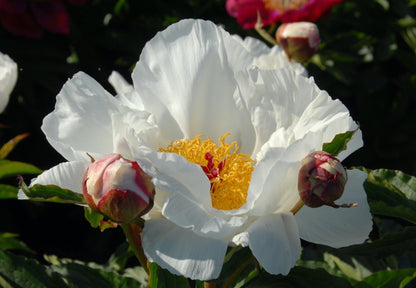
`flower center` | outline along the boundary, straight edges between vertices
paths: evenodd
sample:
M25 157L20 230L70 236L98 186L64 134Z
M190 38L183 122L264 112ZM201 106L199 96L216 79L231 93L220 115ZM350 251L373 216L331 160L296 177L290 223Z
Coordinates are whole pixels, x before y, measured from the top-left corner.
M263 0L266 9L271 10L278 10L283 13L284 12L288 10L298 10L304 6L309 0Z
M160 152L176 153L184 157L190 162L200 165L204 172L207 176L211 184L210 194L213 208L224 210L231 210L240 208L246 202L247 194L252 172L255 167L251 164L255 162L249 155L236 153L239 149L236 141L229 144L225 144L225 138L231 133L227 133L219 138L220 145L215 144L211 139L203 140L199 139L204 135L197 135L193 140L186 139L173 141L166 149L159 149Z

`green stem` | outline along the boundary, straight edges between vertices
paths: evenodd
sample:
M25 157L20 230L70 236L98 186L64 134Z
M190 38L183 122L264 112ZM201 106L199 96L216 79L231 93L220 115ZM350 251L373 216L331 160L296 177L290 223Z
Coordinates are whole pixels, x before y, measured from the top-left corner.
M127 239L127 240L135 255L146 272L149 276L149 272L147 264L147 259L144 253L142 246L141 237L142 227L136 223L122 223L124 224L120 224Z
M228 262L234 254L244 248L241 246L236 246L232 248L231 249L226 255L224 261L224 263Z
M278 45L278 44L275 40L268 32L263 29L263 25L260 13L258 13L257 22L254 28L260 36L268 42L273 45Z
M204 281L204 286L202 287L207 288L215 288L216 286L216 284L215 283L205 282Z
M302 200L300 199L290 211L290 212L294 213L292 214L294 215L302 208L304 204Z
M227 288L231 286L235 281L237 278L244 270L252 261L254 257L252 257L247 261L245 262L228 277L224 283L222 287L223 288Z

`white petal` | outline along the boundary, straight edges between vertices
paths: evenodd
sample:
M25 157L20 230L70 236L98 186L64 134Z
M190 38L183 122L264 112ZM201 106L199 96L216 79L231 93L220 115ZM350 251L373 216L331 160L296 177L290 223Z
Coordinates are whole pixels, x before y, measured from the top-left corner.
M120 102L122 104L132 109L137 110L144 110L143 104L138 94L134 89L133 85L129 84L117 71L113 71L111 75L109 76L108 80L115 90L117 94L116 97Z
M250 186L250 190L256 191L257 189L261 189L252 209L251 213L255 215L263 215L277 211L283 211L288 212L295 205L299 198L297 190L297 182L299 166L299 163L293 162L277 161L270 168L263 177L263 181L261 181L257 178L253 180ZM262 169L257 172L262 173L263 169ZM257 173L252 177L258 177Z
M283 49L276 45L271 50L269 54L265 55L259 57L254 60L254 64L258 67L265 70L278 69L287 68L289 67L295 71L295 73L306 77L308 76L308 71L299 63L290 61Z
M113 141L113 152L119 153L129 159L133 159L131 149L135 149L144 144L139 144L139 140L147 145L157 145L159 136L159 127L155 124L153 115L145 111L142 111L133 109L121 114L111 114Z
M151 210L146 214L142 217L146 221L150 219L162 219L166 218L162 215L162 207L165 200L169 193L163 190L157 189L156 187L156 190L154 198L154 204Z
M355 169L353 170L348 170L348 180L343 195L339 200L335 201L337 204L352 203L358 203L358 207L348 208L340 208L336 209L331 207L325 206L317 208L302 207L300 211L295 216L299 226L300 235L302 239L315 243L327 245L337 248L362 243L367 239L372 227L372 218L367 201L366 194L363 187L363 183L366 178L366 173Z
M331 141L338 134L355 130L357 125L350 116L347 108L338 100L332 100L326 92L319 89L312 80L296 74L292 69L268 70L251 69L249 79L240 78L238 83L243 95L250 95L244 98L250 111L257 138L254 153L264 149L263 145L270 147L286 147L295 141L303 138L309 133L313 132L322 134L322 142L318 149L322 150L322 144ZM356 133L356 140L349 145L347 150L340 156L344 158L362 145L360 139L361 133Z
M113 152L113 137L111 123L111 114L116 113L121 114L118 101L93 79L81 72L74 75L63 87L57 98L55 110L44 118L42 129L51 145L68 160L75 160L85 156L86 151L94 157L98 154L105 155Z
M165 217L177 225L186 228L190 228L194 232L200 236L218 239L229 239L238 232L241 232L243 226L247 220L247 216L234 216L227 220L227 218L208 214L205 203L198 202L197 199L189 199L178 193L172 193L167 196L162 212ZM211 202L207 204L211 207Z
M117 93L118 94L125 94L132 93L134 89L133 86L126 81L121 74L116 71L112 71L112 72L108 79L109 82L113 87Z
M252 37L245 37L243 40L239 35L235 34L236 35L232 35L232 37L241 43L247 51L255 57L258 57L269 54L271 50L264 42Z
M298 174L301 160L310 153L321 149L322 143L322 135L318 132L310 132L303 138L298 140L290 145L286 148L278 148L272 147L267 149L263 157L258 163L253 173L249 189L249 195L247 202L253 201L254 205L251 212L256 215L264 215L277 212L289 212L299 199L297 186L298 180Z
M148 220L145 225L142 235L142 242L145 254L151 262L155 262L160 266L168 270L173 274L182 275L191 279L208 280L217 278L221 271L227 246L227 242L198 236L190 230L181 228L171 223L167 220Z
M326 92L321 90L312 82L312 77L309 81L304 78L303 84L299 78L299 86L301 91L308 89L313 92L311 101L303 110L294 127L293 128L296 140L302 137L309 132L322 131L322 143L331 142L336 135L338 134L356 130L358 126L351 117L347 108L338 100L333 100ZM356 133L354 141L348 145L348 149L341 155L342 159L354 151L362 146L361 133Z
M7 55L0 52L0 113L2 113L6 107L9 101L9 97L16 83L18 74L17 71L17 64Z
M276 214L262 217L251 225L247 230L249 241L249 246L253 253L253 254L266 271L272 274L282 274L286 276L299 258L301 250L299 235L295 219L292 214Z
M205 205L211 201L210 196L210 183L200 166L189 162L181 156L173 153L155 152L148 148L142 146L137 150L133 151L134 158L141 166L145 172L153 178L153 182L157 188L165 191L178 193L191 200L201 205Z
M198 135L205 134L215 141L222 135L228 132L232 134L227 140L231 141L238 140L242 151L251 151L254 144L254 133L249 115L239 102L234 73L248 66L252 61L252 57L243 46L226 32L211 22L199 20L183 20L169 27L155 36L152 40L147 43L133 72L132 78L136 91L140 94L146 111L153 113L164 137L172 141L184 138L193 138Z
M87 161L74 161L72 162L67 162L61 163L45 171L37 177L32 180L30 186L37 184L42 185L55 185L61 188L70 190L77 193L82 193L82 180L86 170L91 163ZM19 199L27 199L26 195L20 189L18 196Z
M307 75L307 71L304 66L296 62L290 61L283 49L279 46L275 45L270 49L264 42L252 37L246 37L243 41L239 35L233 35L234 38L242 42L243 46L254 56L253 64L258 67L262 69L273 69L290 68L294 70L298 74L302 75L306 77Z

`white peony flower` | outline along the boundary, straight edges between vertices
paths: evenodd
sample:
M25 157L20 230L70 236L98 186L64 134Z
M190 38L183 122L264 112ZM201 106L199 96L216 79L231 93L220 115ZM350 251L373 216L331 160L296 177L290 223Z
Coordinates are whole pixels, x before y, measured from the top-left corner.
M0 114L4 111L9 101L9 97L16 83L17 79L17 64L7 55L0 52Z
M290 211L299 199L297 188L298 171L302 159L311 152L322 149L322 144L331 141L335 135L358 128L347 109L340 101L332 99L315 85L313 79L304 77L283 60L262 67L262 56L253 47L263 46L259 41L250 40L252 44L230 35L209 21L183 20L169 27L147 43L132 74L134 91L124 84L116 90L121 93L114 98L95 81L84 73L78 73L66 83L58 95L55 110L44 119L42 128L50 144L68 160L41 174L32 184L54 184L81 193L81 180L91 160L86 153L97 159L105 154L120 153L125 158L137 161L145 172L151 176L156 189L154 208L147 215L142 237L143 247L147 258L174 273L195 279L206 280L218 277L222 267L226 250L229 245L248 246L261 265L269 272L275 274L287 274L299 257L301 249L300 239L336 247L360 243L366 239L372 227L371 217L362 183L367 175L357 170L348 171L348 182L340 202L356 202L359 206L351 209L335 209L331 207L313 208L304 207L294 216ZM342 160L363 145L359 130L338 158ZM264 50L268 57L274 53Z

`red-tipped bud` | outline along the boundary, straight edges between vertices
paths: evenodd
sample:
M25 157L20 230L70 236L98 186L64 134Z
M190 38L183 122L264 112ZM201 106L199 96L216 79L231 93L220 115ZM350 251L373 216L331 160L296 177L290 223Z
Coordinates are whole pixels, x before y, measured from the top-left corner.
M280 25L276 32L276 40L279 45L284 49L288 57L293 60L299 62L307 62L316 52L318 48L320 41L319 35L319 31L317 27L314 23L306 22L294 22L292 23L284 23Z
M301 167L299 171L298 182L298 189L300 197L306 206L317 207L324 205L332 206L336 208L341 207L350 207L354 205L338 205L333 202L342 196L347 179L347 174L345 169L337 158L326 152L313 152L307 156L302 160Z
M150 176L144 173L137 162L127 160L118 154L109 154L93 162L88 168L84 176L82 184L83 194L87 203L92 209L101 213L110 219L116 222L130 222L145 214L152 208L155 191Z

